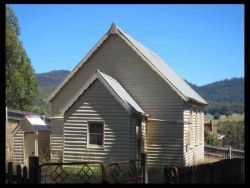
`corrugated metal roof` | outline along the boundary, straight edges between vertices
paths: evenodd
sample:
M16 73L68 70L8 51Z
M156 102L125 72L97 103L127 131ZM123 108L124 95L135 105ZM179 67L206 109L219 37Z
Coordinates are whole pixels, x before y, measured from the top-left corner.
M139 114L147 116L147 115L140 107L136 102L129 94L121 85L117 80L106 74L98 70L89 78L89 79L86 83L86 84L82 86L83 87L79 89L79 92L75 94L72 98L66 105L64 109L63 108L62 113L64 113L73 105L75 101L77 101L79 97L83 94L97 78L100 82L121 105L130 113L135 114Z
M192 99L193 99L198 102L205 104L207 104L207 102L195 91L178 75L158 56L155 52L153 52L134 39L122 30L117 26L116 26L118 31L128 39L152 64L172 85L186 97Z
M98 77L99 76L101 76L109 85L112 89L119 97L124 103L126 105L129 107L130 111L142 114L146 114L145 113L137 103L128 93L121 85L117 80L108 75L101 72L102 71L97 70Z
M145 47L126 33L121 29L114 24L112 24L110 29L109 30L101 39L95 46L74 69L64 80L49 96L48 99L50 102L62 88L79 69L88 59L96 50L107 38L108 36L112 34L116 34L121 37L125 38L126 42L130 43L135 48L139 51L141 55L145 57L149 63L151 67L153 67L160 76L164 78L167 83L177 92L177 94L181 96L185 101L192 100L202 104L207 104L207 102L196 92L179 76L155 53Z
M48 117L44 115L41 115L30 112L18 110L7 108L8 119L19 121L22 120L25 116L26 115L35 115L39 116L44 119L48 119Z
M49 130L49 128L46 124L39 116L35 115L26 115L25 117L30 124L35 130L42 131Z

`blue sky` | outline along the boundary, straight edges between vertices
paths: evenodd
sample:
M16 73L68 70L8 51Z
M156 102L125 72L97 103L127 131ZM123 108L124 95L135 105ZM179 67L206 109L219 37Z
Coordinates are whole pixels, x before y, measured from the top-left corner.
M18 18L21 29L21 33L20 37L36 73L47 72L53 70L72 70L95 44L105 33L109 28L113 21L122 29L145 46L152 50L161 56L175 71L178 74L183 78L194 84L201 85L228 78L244 76L244 5L28 5L9 5L13 9Z

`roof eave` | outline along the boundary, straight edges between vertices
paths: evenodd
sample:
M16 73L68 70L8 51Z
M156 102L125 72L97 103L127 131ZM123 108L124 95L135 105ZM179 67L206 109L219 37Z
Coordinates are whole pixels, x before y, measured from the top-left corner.
M192 102L197 103L201 105L205 105L204 106L208 105L208 104L203 98L204 102L202 102L192 98L188 98L188 102Z
M79 92L77 92L65 106L61 111L61 114L65 114L65 113L75 102L89 87L98 77L97 76L95 72L89 79L86 83L87 84L84 84L82 88L80 88Z
M59 92L63 87L73 76L82 66L92 55L101 45L108 37L111 33L111 30L105 33L105 34L96 44L87 54L78 64L65 78L51 93L46 99L47 102L51 102L53 99Z

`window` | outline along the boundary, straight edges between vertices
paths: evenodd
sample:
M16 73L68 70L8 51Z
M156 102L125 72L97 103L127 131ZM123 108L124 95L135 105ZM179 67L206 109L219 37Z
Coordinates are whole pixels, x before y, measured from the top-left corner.
M198 118L199 114L199 112L197 111L195 111L195 146L198 146L199 138L199 121L198 123L199 119L198 121L199 116Z
M102 122L89 122L88 129L88 144L91 146L103 146L103 142L104 138L103 140L104 130L104 123Z

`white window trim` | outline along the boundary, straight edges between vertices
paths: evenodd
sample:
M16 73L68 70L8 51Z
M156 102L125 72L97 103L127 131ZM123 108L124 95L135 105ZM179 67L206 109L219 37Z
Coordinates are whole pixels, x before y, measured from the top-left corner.
M199 113L197 109L195 112L195 146L198 146L199 144L199 130L198 117Z
M189 148L191 149L193 144L192 143L192 136L193 138L192 131L193 117L193 113L191 109L190 111L190 147Z
M105 125L105 121L103 120L89 120L91 121L87 121L87 148L104 148L104 141L105 133L104 135L105 131L104 133L105 127L104 129ZM103 125L103 143L102 145L90 144L89 141L89 127L91 123L102 123Z

